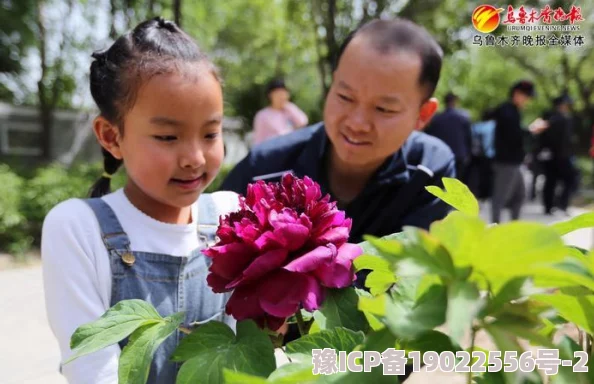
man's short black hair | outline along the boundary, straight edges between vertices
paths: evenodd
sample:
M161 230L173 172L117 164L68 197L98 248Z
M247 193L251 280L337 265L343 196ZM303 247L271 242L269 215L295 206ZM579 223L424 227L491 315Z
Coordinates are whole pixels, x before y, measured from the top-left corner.
M452 92L448 92L445 96L444 101L445 99L445 103L449 105L450 104L456 101L458 101L458 96L456 95Z
M569 105L573 104L573 99L566 93L564 93L559 96L554 98L553 100L553 104L556 108L557 107L563 104L567 104Z
M510 89L510 97L513 96L514 92L518 91L530 97L535 97L536 95L535 86L533 82L528 80L521 80L515 83L514 83Z
M349 43L357 36L364 36L368 37L373 47L383 54L394 52L399 52L406 51L420 55L422 66L419 81L420 85L427 89L426 99L429 99L433 94L437 86L439 80L442 63L443 51L434 38L428 33L426 29L409 20L398 18L389 20L375 19L360 26L349 34L341 46L334 62L334 66L333 70L337 70L340 59Z

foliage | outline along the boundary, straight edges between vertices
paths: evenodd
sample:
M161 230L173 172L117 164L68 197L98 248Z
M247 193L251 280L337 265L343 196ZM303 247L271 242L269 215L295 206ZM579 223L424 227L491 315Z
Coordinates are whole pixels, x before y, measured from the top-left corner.
M24 179L16 174L7 165L0 165L0 230L0 250L15 254L25 252L33 245L39 245L43 221L48 212L57 204L71 198L84 198L88 196L89 189L102 173L102 163L82 163L75 165L68 169L58 164L53 164L37 169L31 178ZM217 190L230 170L231 166L223 166L221 170L206 192L213 192ZM124 186L126 178L125 170L121 169L113 176L111 187L113 191Z
M365 284L370 292L348 288L332 290L321 308L309 315L309 334L287 344L284 349L291 362L274 370L258 370L263 362L274 357L269 343L264 343L250 353L259 359L250 360L245 354L241 366L216 357L236 336L221 323L213 322L191 333L173 357L186 362L177 379L185 383L189 371L196 372L196 366L207 366L210 373L205 377L191 376L195 382L222 383L346 382L366 380L381 383L389 379L376 369L360 373L344 372L329 376L312 374L312 349L330 348L339 351L383 351L387 348L424 352L461 351L470 336L467 351L482 351L473 344L478 331L487 332L500 352L515 353L526 367L530 366L523 341L535 346L559 349L561 359L575 361L574 352L583 348L567 337L555 337L556 331L568 323L576 325L592 340L594 311L594 264L586 251L564 245L561 235L593 225L594 212L551 226L527 222L514 222L489 227L478 216L476 200L464 185L453 179L444 179L445 190L429 190L458 209L426 230L409 227L402 233L379 239L369 235L361 245L366 253L353 263L357 270L373 270ZM500 371L468 376L470 383L543 383L543 379L534 370L528 377L520 372ZM589 383L587 373L573 372L571 367L562 367L552 379L553 383ZM100 329L100 321L80 327L73 336L73 340L83 339L92 344L94 337L87 330ZM241 348L242 328L251 327L252 337L267 334L248 324L239 323L236 348ZM592 346L589 342L586 346L588 354Z
M20 253L29 245L30 239L23 233L22 228L25 221L24 215L20 212L19 207L24 180L15 173L6 165L0 163L0 249L2 249L2 243L7 245L5 250L16 254Z

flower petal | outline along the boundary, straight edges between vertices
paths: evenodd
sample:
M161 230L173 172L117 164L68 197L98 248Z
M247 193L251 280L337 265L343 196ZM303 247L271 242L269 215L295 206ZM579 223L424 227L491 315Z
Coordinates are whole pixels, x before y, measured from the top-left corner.
M322 265L331 261L336 255L336 248L332 243L324 246L319 246L311 251L295 259L283 267L285 270L293 272L301 272L303 273L315 270Z
M226 285L226 289L231 289L241 284L258 279L269 272L281 267L287 257L288 253L287 249L275 249L277 250L272 250L256 257L252 262L241 274L241 275L231 282Z
M230 281L236 278L245 268L251 261L254 255L254 250L246 244L240 243L233 243L224 245L212 247L203 251L204 254L212 258L212 263L210 269L210 271Z
M221 293L230 291L231 290L226 288L226 285L229 284L230 280L224 278L216 274L211 272L212 273L209 273L207 277L207 281L208 285L212 288L213 292L217 293Z
M322 287L318 281L312 276L308 275L303 275L305 282L305 288L304 290L305 294L301 301L304 309L310 312L312 312L317 309L322 305L324 298L324 291Z
M352 270L352 263L354 259L363 253L362 249L358 245L347 243L339 247L337 256L333 262L325 265L321 265L314 273L323 286L331 288L343 288L351 285L355 278L355 274Z
M348 241L349 235L349 228L340 226L342 227L335 227L330 229L315 239L315 244L320 245L330 243L334 244L339 247L347 241Z
M234 290L226 306L226 312L231 315L237 320L239 321L247 319L255 319L264 316L265 314L259 303L258 284L254 284L241 287Z
M299 307L302 297L305 296L304 289L305 287L304 280L300 274L289 272L281 269L276 272L267 276L267 279L263 280L259 287L259 302L262 309L267 313L273 316L285 318L294 314Z

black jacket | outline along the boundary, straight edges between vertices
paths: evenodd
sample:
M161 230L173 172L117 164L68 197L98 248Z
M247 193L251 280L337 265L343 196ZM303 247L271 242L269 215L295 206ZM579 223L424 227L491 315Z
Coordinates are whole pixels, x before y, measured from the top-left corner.
M423 189L427 185L441 185L441 177L455 177L455 161L451 150L440 140L420 132L413 132L399 151L385 161L361 193L344 208L348 217L354 219L349 242L360 242L364 234L381 236L401 231L403 226L414 226L427 229L433 221L444 218L450 210L449 206ZM323 165L326 152L330 144L322 122L286 135L280 136L257 145L250 152L230 173L220 188L245 194L248 183L253 183L255 179L278 180L283 173L290 172L299 177L308 176L320 184L323 194L330 193Z
M512 102L507 102L500 105L493 113L492 118L496 121L495 134L495 155L494 160L500 163L515 164L519 165L523 162L525 157L524 140L524 132L521 126L521 116L517 107Z

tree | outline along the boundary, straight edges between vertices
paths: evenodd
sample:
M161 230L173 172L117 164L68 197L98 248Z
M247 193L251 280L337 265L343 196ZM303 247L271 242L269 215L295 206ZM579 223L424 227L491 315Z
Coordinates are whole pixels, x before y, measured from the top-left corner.
M65 32L66 23L62 24L60 32L61 39L55 59L52 64L48 56L48 43L49 45L45 16L45 8L48 4L44 1L40 1L37 5L36 10L35 19L37 30L36 32L39 52L41 69L41 76L38 82L38 104L40 115L40 120L42 127L42 157L46 160L51 159L51 155L53 126L53 114L64 91L72 93L74 89L73 78L64 72L65 51L70 39ZM71 15L73 4L73 0L67 2L66 21Z
M22 71L22 58L25 54L26 50L35 44L34 35L30 21L34 12L35 4L34 0L20 0L18 1L6 1L2 3L2 12L0 12L0 73L9 74L12 76L18 76ZM0 83L0 100L11 100L13 96L12 91L5 84Z
M173 3L172 8L173 8L174 20L177 25L181 27L182 25L182 1L180 0L172 0Z

